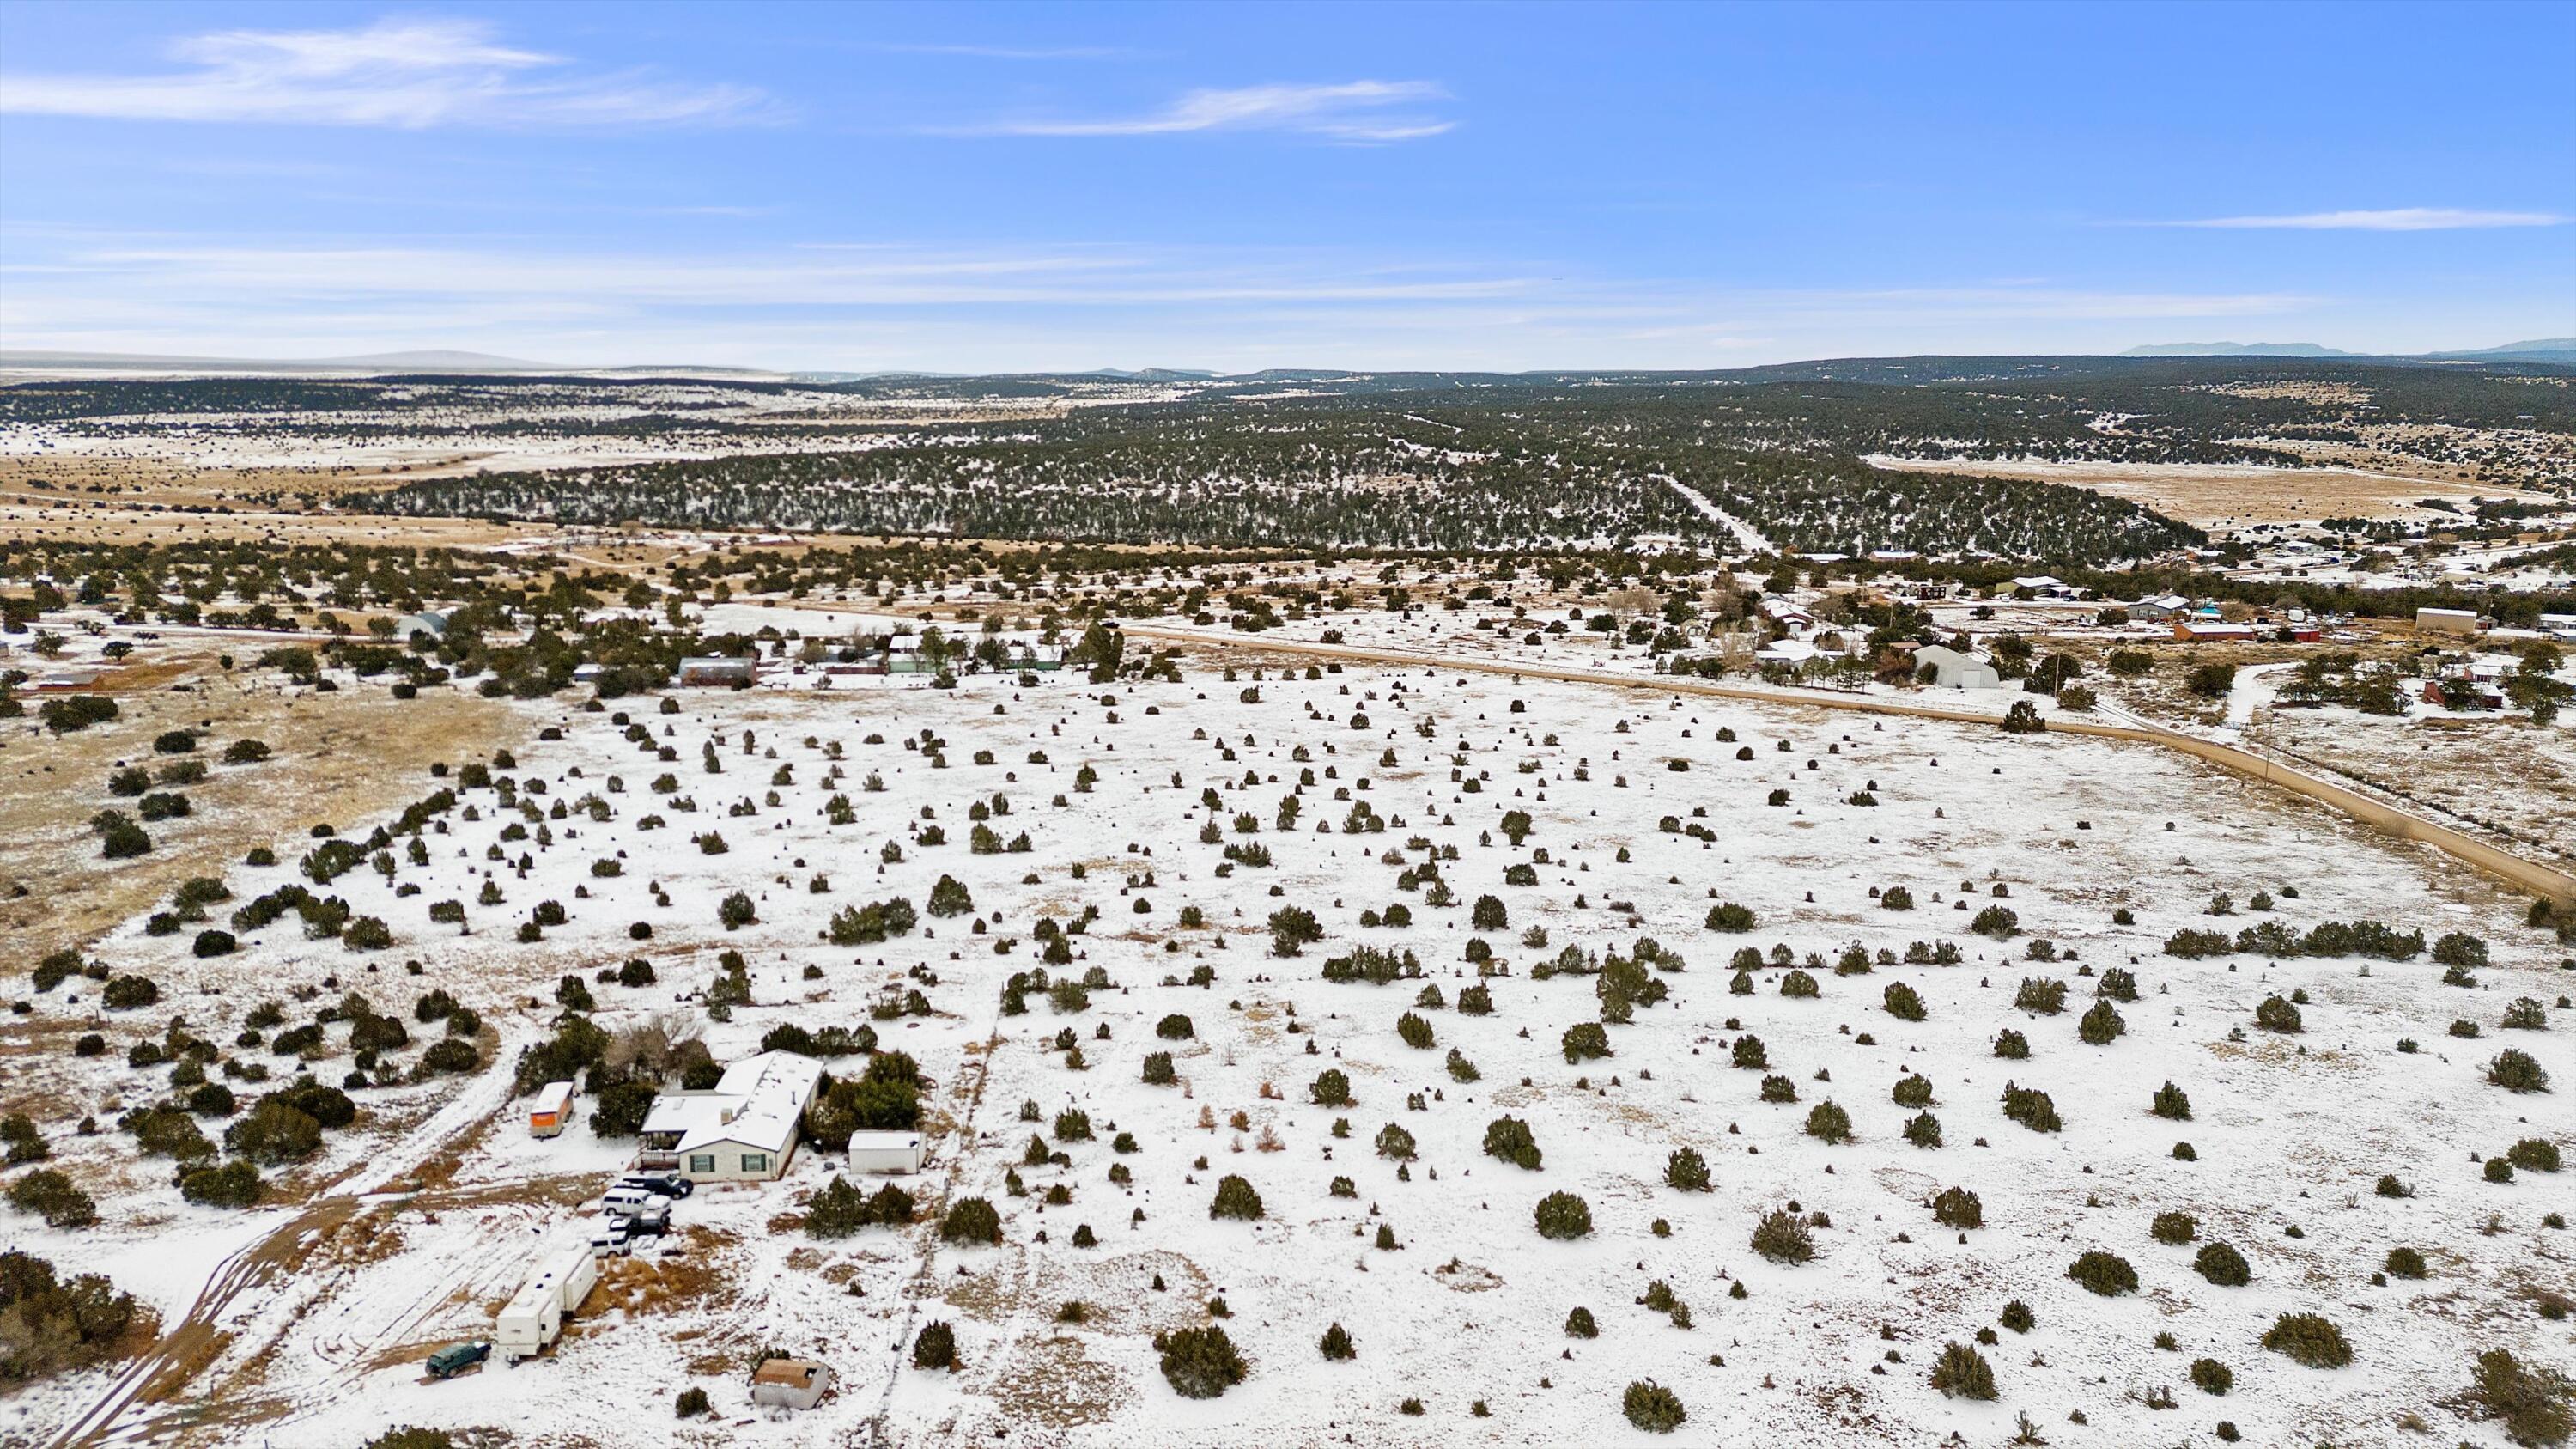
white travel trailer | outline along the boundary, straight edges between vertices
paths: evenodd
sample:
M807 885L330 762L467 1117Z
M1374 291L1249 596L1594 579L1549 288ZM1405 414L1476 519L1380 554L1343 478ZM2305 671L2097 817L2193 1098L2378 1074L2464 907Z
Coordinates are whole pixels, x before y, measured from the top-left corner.
M559 1338L564 1318L578 1308L598 1279L598 1267L587 1243L562 1251L543 1264L501 1311L496 1322L495 1347L508 1365L541 1352Z

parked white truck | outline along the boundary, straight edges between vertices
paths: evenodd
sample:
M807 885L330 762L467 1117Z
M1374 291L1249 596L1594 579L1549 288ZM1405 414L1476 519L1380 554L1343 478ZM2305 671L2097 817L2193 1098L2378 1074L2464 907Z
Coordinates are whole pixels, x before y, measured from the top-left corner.
M508 1365L539 1353L557 1341L565 1317L576 1311L598 1279L598 1270L591 1248L587 1243L562 1250L544 1262L499 1313L493 1345Z

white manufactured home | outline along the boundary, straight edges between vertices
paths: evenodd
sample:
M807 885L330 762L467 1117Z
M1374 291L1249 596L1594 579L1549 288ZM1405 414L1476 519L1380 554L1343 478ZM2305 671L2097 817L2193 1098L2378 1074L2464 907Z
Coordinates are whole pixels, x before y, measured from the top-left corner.
M771 1181L782 1175L794 1151L802 1116L818 1091L823 1068L815 1059L788 1052L763 1052L727 1066L714 1090L672 1091L657 1094L639 1133L638 1169L675 1172L694 1181Z

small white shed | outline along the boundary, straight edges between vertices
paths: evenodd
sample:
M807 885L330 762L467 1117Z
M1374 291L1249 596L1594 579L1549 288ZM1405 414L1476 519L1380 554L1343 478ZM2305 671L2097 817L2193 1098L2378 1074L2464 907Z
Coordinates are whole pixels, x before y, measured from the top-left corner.
M854 1172L877 1173L907 1173L919 1171L923 1155L923 1138L918 1131L863 1130L851 1132L848 1149L850 1170Z

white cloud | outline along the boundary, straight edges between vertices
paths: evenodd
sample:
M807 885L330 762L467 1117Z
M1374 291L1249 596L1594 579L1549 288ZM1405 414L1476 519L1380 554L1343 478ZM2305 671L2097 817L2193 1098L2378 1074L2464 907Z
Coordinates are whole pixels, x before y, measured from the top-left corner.
M757 366L906 367L975 372L1063 366L1698 367L1787 358L1920 352L2118 351L2144 323L2314 315L2321 299L2274 294L1984 285L1831 289L1748 288L1669 278L1566 278L1558 268L1339 249L1064 244L981 247L832 242L715 251L550 249L497 239L468 244L207 240L183 235L107 234L13 224L0 231L0 347L301 357L443 346L562 361L705 361Z
M2377 210L2351 210L2272 216L2245 216L2153 223L2149 225L2191 228L2228 229L2347 230L2398 232L2555 226L2567 223L2568 217L2547 213L2431 208L2400 208Z
M1454 122L1428 113L1423 107L1448 97L1440 87L1427 82L1363 80L1336 84L1276 84L1227 89L1192 89L1161 110L1143 115L1085 120L1011 120L968 129L970 134L1076 137L1160 136L1222 131L1279 130L1353 143L1381 143L1435 136L1454 128Z
M565 71L565 59L499 44L487 26L470 20L385 20L362 29L331 31L223 31L181 40L172 53L190 67L154 75L0 74L0 113L179 122L253 122L417 129L444 126L496 128L649 126L755 120L768 108L762 93L745 87L672 85L635 72L587 75Z
M1052 47L1022 47L949 43L862 42L854 48L885 53L948 56L964 58L1018 61L1095 60L1124 58L1137 53L1122 47L1080 46Z

